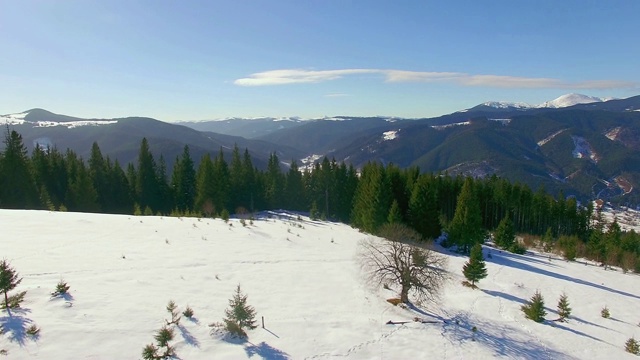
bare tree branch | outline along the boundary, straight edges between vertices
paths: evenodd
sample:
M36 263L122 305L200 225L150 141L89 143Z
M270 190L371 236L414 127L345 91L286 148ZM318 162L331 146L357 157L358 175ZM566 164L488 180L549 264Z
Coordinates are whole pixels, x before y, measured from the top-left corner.
M361 266L366 275L368 281L371 285L378 286L386 284L393 284L400 287L400 297L402 302L409 303L409 294L413 295L418 302L429 301L436 301L444 284L448 279L447 264L447 258L431 249L424 243L420 241L420 235L408 227L397 224L383 226L380 232L386 239L369 238L361 242L360 246L359 259Z

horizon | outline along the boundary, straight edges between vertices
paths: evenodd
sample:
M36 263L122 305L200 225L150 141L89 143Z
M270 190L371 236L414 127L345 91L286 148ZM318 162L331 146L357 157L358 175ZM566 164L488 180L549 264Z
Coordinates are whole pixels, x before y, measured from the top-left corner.
M53 114L74 117L83 120L114 120L128 118L149 118L168 123L190 123L216 121L243 120L256 120L271 119L275 121L285 121L289 120L293 121L328 120L332 120L338 118L387 118L392 119L415 120L434 118L441 116L449 115L456 112L465 111L469 109L462 109L449 113L436 115L432 117L405 117L390 115L349 115L345 114L327 115L316 117L286 116L271 116L267 115L263 116L246 117L234 116L222 118L198 119L176 120L165 120L143 115L131 115L114 118L106 117L84 117L73 114L64 114L47 109L41 108L33 108L19 112L7 114L0 114L1 117L26 114L32 111L38 110L48 112ZM540 104L533 104L518 102L492 101L488 101L483 103L477 104L472 107L494 103L505 103L517 105L524 105L533 108L541 106L544 102ZM590 96L585 94L569 93L554 99L547 100L546 103L569 95ZM627 98L601 98L603 102L614 100L623 100ZM639 96L639 94L630 96L631 97Z
M506 0L485 4L462 1L445 4L408 1L394 7L378 1L362 6L355 2L330 2L302 4L289 0L273 3L228 3L193 2L186 6L168 1L115 2L46 2L29 0L6 4L0 17L0 40L5 48L0 67L10 70L0 76L0 113L9 114L36 108L83 118L114 118L142 115L167 122L267 117L323 118L332 116L426 118L452 113L489 101L523 102L536 105L571 92L598 97L628 98L640 93L640 79L635 62L640 52L633 44L640 2L599 3L574 1L557 2L545 1L516 6Z

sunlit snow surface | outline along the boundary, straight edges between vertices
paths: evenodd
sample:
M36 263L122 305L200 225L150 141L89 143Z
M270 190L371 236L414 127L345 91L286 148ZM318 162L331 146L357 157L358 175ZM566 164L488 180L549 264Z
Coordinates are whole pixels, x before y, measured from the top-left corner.
M358 242L369 236L346 225L311 220L284 213L261 214L244 228L237 218L227 224L221 220L0 210L2 256L18 270L24 279L17 289L28 291L21 310L0 312L0 323L5 329L0 338L0 349L8 350L8 359L139 359L144 346L153 342L153 335L169 316L165 308L169 300L174 300L182 311L188 304L195 312L195 320L182 319L173 343L181 359L481 359L500 358L531 359L636 359L623 351L625 340L638 333L639 277L582 263L571 263L536 253L520 256L485 248L493 257L487 259L488 277L479 283L479 291L463 287L461 269L466 257L447 252L451 277L439 304L427 303L413 310L403 310L384 301L396 295L395 291L365 286L357 258ZM227 341L211 335L208 324L221 321L230 296L239 283L257 312L259 325L264 315L265 327L250 331L248 342ZM541 325L525 319L519 307L539 289L546 300L547 321ZM568 323L554 322L556 302L563 291L567 294L574 314ZM70 297L51 299L50 294L62 278L70 285ZM37 340L25 335L25 328L33 324L42 328ZM611 319L601 318L600 309L606 305L611 310ZM387 326L388 320L407 323Z
M398 132L397 130L395 131L388 131L383 133L383 140L385 141L392 140L397 138L397 134Z
M24 117L29 113L22 113L18 114L12 114L0 116L0 124L4 124L13 125L22 124L25 122Z
M34 127L50 127L61 126L66 127L70 129L77 127L86 126L95 126L116 124L119 121L115 120L89 120L85 121L60 122L43 121L39 121L34 123Z

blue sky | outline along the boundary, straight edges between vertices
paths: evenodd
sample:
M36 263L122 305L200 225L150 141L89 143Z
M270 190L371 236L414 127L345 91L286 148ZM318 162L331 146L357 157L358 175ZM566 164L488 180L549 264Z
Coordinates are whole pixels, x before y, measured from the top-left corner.
M464 109L489 100L539 103L572 92L596 96L628 97L640 94L640 1L543 1L480 1L274 0L186 1L0 0L0 114L14 113L37 107L72 116L109 118L127 116L147 116L166 121L212 119L227 117L288 116L314 117L327 115L429 117Z

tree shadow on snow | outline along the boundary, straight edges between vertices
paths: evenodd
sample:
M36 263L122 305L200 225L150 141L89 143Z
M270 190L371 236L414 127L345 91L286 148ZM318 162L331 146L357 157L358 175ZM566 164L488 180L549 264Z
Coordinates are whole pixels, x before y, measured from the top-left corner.
M510 301L518 303L522 305L526 304L528 302L527 301L519 297L506 293L499 291L483 289L480 290L490 296L499 297L508 301Z
M536 267L519 261L515 261L514 258L507 256L500 256L497 262L494 255L493 261L498 264L515 268L525 271L531 272L574 283L582 285L589 286L602 290L617 294L640 299L640 296L612 288L606 286L581 279L568 276ZM521 259L525 257L519 257L516 259Z
M187 329L182 325L177 325L178 330L179 330L181 335L187 344L196 347L200 348L200 344L196 337L192 335L188 329Z
M608 343L600 339L582 332L574 329L572 329L557 322L550 322L551 326L558 328L562 330L568 331L580 336L586 337L593 340L600 342ZM612 346L614 345L610 344L608 344Z
M500 259L513 259L533 263L550 267L558 267L557 262L562 260L554 259L556 261L549 261L549 257L530 252L528 252L524 255L516 254L502 250L494 249L492 252L492 258L486 259L500 265Z
M491 350L498 357L517 358L531 360L535 360L543 358L554 359L573 359L569 356L542 344L529 334L520 329L512 327L506 324L488 322L478 318L465 314L459 314L446 321L442 327L442 336L447 338L454 343L456 342L460 343L468 341L474 341ZM472 331L472 327L476 327L476 332Z
M264 342L262 342L257 345L251 344L245 347L244 349L248 357L253 357L253 355L257 355L263 359L276 360L286 360L290 359L289 355L285 352L281 350L275 348Z
M33 321L25 316L31 310L22 308L16 309L6 309L6 316L0 317L0 328L2 332L8 335L10 341L18 343L21 347L25 345L26 339L31 336L27 335L27 330Z
M67 293L63 294L57 295L51 298L50 301L54 301L59 299L64 301L69 307L72 307L75 299L74 298L70 293Z

